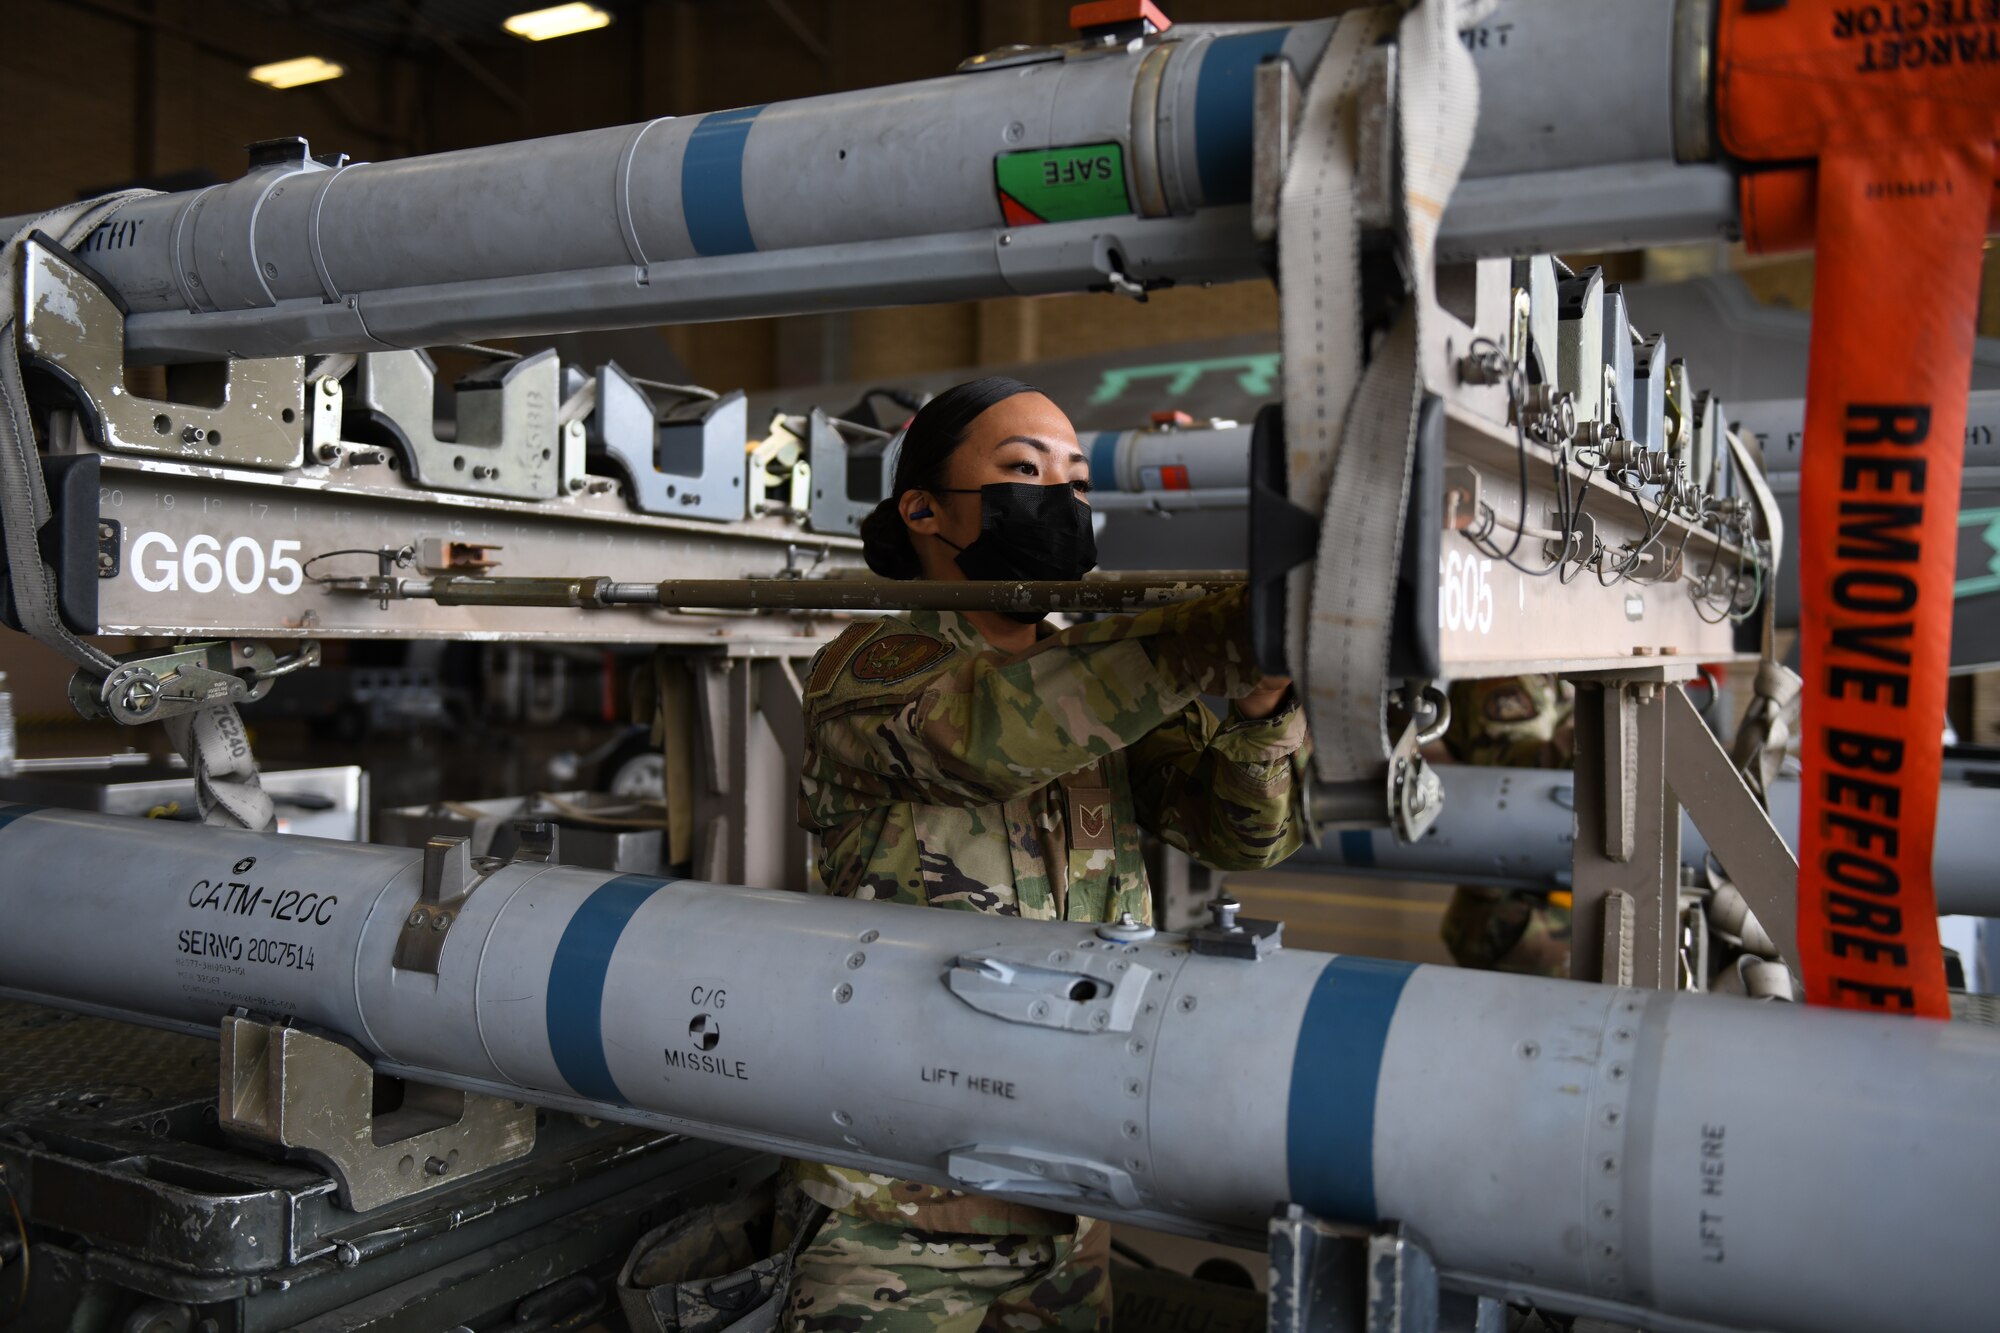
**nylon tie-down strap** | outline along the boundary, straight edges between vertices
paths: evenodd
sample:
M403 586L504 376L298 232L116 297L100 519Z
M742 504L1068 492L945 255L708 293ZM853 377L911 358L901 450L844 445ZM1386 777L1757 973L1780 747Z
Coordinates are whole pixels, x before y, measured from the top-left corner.
M14 604L24 632L99 677L119 665L109 654L75 634L60 618L56 577L42 559L37 536L52 516L26 396L19 351L22 241L39 231L71 250L128 202L153 192L130 191L53 210L38 216L0 246L0 392L0 524ZM262 790L242 719L233 705L219 704L167 720L164 727L175 748L187 761L195 780L197 809L206 824L270 829L276 816L270 796Z
M1288 606L1310 608L1288 628L1287 661L1302 675L1319 779L1350 782L1381 777L1392 748L1381 696L1390 661L1397 571L1424 380L1419 361L1428 309L1434 300L1434 245L1440 220L1469 153L1478 113L1478 74L1456 31L1478 9L1447 0L1425 0L1404 13L1396 27L1395 112L1399 249L1411 288L1410 300L1363 370L1359 237L1355 222L1354 95L1369 50L1394 10L1363 11L1343 17L1307 88L1298 138L1280 200L1279 242L1289 498L1322 518L1320 542L1312 567L1293 571L1288 582Z
M1949 658L1960 475L1981 266L2000 135L2000 66L1982 58L1993 22L1967 5L1900 6L1894 31L1856 21L1854 7L1829 0L1723 0L1717 35L1717 130L1736 158L1774 167L1745 177L1745 238L1754 250L1814 243L1816 256L1799 512L1803 718L1797 950L1810 1003L1950 1017L1931 876Z

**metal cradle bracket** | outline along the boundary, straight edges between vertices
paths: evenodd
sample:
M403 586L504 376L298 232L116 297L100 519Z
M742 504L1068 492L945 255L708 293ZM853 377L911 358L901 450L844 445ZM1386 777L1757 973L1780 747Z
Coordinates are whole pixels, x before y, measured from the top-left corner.
M862 520L888 495L901 437L832 419L816 407L808 417L808 455L812 472L811 527L818 532L859 533Z
M589 450L607 456L629 480L633 505L644 513L729 521L741 521L746 513L745 460L747 401L740 391L732 392L689 413L669 416L656 407L641 385L614 363L607 363L596 372L595 409L588 426Z
M36 235L22 244L20 345L28 360L65 382L80 399L86 434L104 449L162 457L182 463L287 469L302 463L304 431L304 357L240 360L170 368L165 373L170 393L184 388L187 402L148 397L126 388L124 310L81 264L49 238Z
M292 1027L231 1015L222 1020L219 1122L223 1130L276 1147L321 1166L334 1177L342 1206L361 1213L434 1189L526 1155L535 1145L536 1111L525 1103L415 1084L403 1084L401 1102L393 1110L377 1111L376 1074L362 1057L338 1042Z
M1270 1285L1268 1327L1272 1333L1503 1333L1507 1323L1505 1306L1493 1297L1448 1289L1441 1285L1437 1268L1422 1239L1403 1224L1386 1224L1379 1230L1326 1222L1294 1204L1272 1219L1269 1228Z
M419 350L370 353L359 357L349 409L361 411L396 438L408 460L411 479L431 489L523 500L553 499L562 469L557 453L562 444L559 417L561 405L560 360L552 349L518 359L497 361L473 371L458 382L455 438L439 439L433 409L436 367L427 354Z

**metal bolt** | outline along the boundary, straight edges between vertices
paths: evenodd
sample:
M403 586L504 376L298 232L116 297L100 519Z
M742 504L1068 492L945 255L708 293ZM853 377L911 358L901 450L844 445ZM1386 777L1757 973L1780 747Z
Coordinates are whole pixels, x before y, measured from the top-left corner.
M108 570L112 568L114 564L114 557L108 552L100 552L98 558L97 562L100 569Z
M1109 1021L1108 1012L1100 1009L1092 1013L1090 1021L1093 1028L1101 1030L1107 1028Z
M1181 998L1177 1007L1183 1014L1193 1012L1197 1005L1197 997L1193 995L1186 995Z
M1031 1018L1039 1020L1045 1018L1048 1013L1048 1005L1043 1001L1038 1000L1031 1004L1028 1011Z
M857 951L847 958L846 965L849 969L859 969L865 964L866 958L865 953Z
M1143 1132L1140 1125L1134 1121L1126 1121L1122 1127L1122 1132L1128 1140L1136 1141L1141 1138Z
M845 1004L852 998L853 989L850 985L843 983L834 989L833 997L837 1003Z
M838 1124L844 1127L853 1125L853 1117L848 1113L843 1110L835 1110L832 1114L833 1120Z
M184 442L192 444L201 443L206 437L206 431L194 425L188 425L183 428L182 438Z
M1531 1040L1525 1040L1518 1045L1517 1052L1523 1059L1532 1061L1540 1055L1540 1047L1538 1042Z
M1234 933L1242 930L1236 921L1241 908L1241 902L1225 891L1208 904L1213 928L1219 931Z
M98 526L98 533L100 540L110 540L114 537L115 533L111 524L107 522L101 522Z
M434 931L442 932L447 929L452 919L452 913L445 911L440 911L431 918L431 926Z
M1098 938L1107 942L1104 946L1108 952L1117 946L1123 946L1126 953L1138 952L1136 942L1150 939L1157 933L1153 927L1137 920L1130 911L1120 913L1117 921L1098 926L1095 932Z
M425 914L421 909L413 909L408 918L406 924L410 927L420 927L424 924Z
M872 944L880 938L880 930L870 929L862 933L858 941L863 944Z
M1134 1078L1126 1080L1125 1089L1128 1096L1137 1097L1143 1094L1144 1086L1141 1080Z
M435 1156L428 1156L424 1164L425 1174L432 1176L442 1176L449 1168L448 1163L442 1158Z

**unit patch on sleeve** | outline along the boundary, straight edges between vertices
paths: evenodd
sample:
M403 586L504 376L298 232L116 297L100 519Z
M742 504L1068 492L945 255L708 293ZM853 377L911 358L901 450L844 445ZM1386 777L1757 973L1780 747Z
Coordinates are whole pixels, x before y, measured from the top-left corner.
M805 690L808 697L816 697L827 692L855 652L878 629L876 624L860 622L851 625L837 638L820 650L815 659Z
M925 634L911 633L896 633L877 638L854 656L849 670L854 679L871 684L891 684L914 676L953 651L949 644Z

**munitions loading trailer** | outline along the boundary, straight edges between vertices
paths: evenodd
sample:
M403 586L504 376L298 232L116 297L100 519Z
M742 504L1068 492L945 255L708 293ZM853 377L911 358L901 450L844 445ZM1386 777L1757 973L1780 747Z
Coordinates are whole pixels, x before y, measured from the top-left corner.
M11 995L223 1038L217 1127L196 1129L205 1102L162 1097L82 1138L36 1120L0 1150L36 1221L91 1243L59 1292L158 1303L159 1326L249 1329L373 1311L443 1257L489 1264L468 1218L511 1216L502 1249L553 1255L579 1205L609 1209L600 1242L683 1200L738 1190L775 1149L1211 1236L1271 1240L1280 1276L1272 1318L1491 1319L1501 1297L1677 1328L1967 1322L1996 1298L1973 1226L1923 1221L1993 1183L2000 1163L1975 1129L1993 1044L1864 1020L1665 995L1681 976L1678 807L1685 804L1784 960L1793 961L1795 860L1679 688L1696 664L1754 649L1781 531L1759 460L1672 350L1630 325L1620 292L1547 254L1731 235L1739 181L1711 141L1712 7L1523 0L1482 14L1433 3L1286 28L1113 25L1066 46L977 56L952 78L374 166L273 142L228 186L101 202L6 226L17 335L42 428L11 440L7 529L13 604L24 628L79 658L78 706L126 722L214 718L311 664L324 637L643 642L685 649L701 694L701 878L766 892L567 870L547 838L500 865L444 840L417 854L0 808L18 930L0 948L0 982ZM1323 826L1424 835L1444 790L1416 750L1442 721L1424 686L1445 677L1553 670L1579 682L1576 974L1636 990L1568 988L1286 952L1227 915L1184 934L983 921L774 894L805 879L797 841L768 834L800 736L799 665L849 611L952 598L1089 611L1143 606L1248 578L1261 660L1298 677L1319 753L1310 808ZM892 441L818 414L775 424L746 461L743 399L539 356L498 358L458 383L455 430L435 428L427 347L543 332L940 300L1273 278L1280 286L1284 401L1174 467L1221 461L1244 479L1253 541L1210 570L980 589L860 584L853 524L891 472ZM883 1014L943 1005L924 1054L938 1069L985 1051L993 1100L865 1108L811 1054L838 1043L877 1079ZM154 1219L266 1208L284 1258L174 1249L103 1221L111 1197ZM110 662L79 642L94 632L181 638L174 653ZM201 963L224 916L255 919L257 959ZM316 1165L222 1168L219 1129ZM1397 1275L1367 1291L1314 1283L1361 1253ZM1750 1088L1686 1052L1788 1065ZM703 1019L734 1048L691 1065L683 1050ZM1851 1203L1892 1193L1911 1217L1862 1224ZM127 391L125 367L167 365L164 398ZM643 1127L582 1133L527 1104ZM1909 1143L1891 1186L1869 1144ZM452 1319L488 1316L472 1282ZM1711 1206L1727 1152L1729 1210ZM1065 1083L1028 1071L1094 1065ZM695 1149L681 1131L751 1151Z

